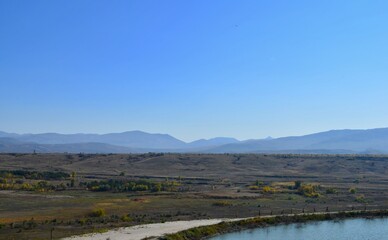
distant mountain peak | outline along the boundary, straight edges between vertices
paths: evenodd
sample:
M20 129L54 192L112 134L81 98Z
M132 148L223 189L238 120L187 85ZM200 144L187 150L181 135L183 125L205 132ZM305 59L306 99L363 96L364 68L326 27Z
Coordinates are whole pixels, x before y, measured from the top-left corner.
M337 153L388 153L388 128L377 128L379 129L359 130L352 130L348 129L340 130L335 130L299 136L276 138L269 137L262 139L240 141L234 138L226 137L218 137L207 139L201 139L187 143L176 138L168 134L150 133L137 130L118 133L96 134L87 134L83 133L71 134L50 133L32 134L17 134L0 131L0 152L27 152L33 149L40 149L46 152L96 152L112 152L116 153L123 152L197 152L220 153Z

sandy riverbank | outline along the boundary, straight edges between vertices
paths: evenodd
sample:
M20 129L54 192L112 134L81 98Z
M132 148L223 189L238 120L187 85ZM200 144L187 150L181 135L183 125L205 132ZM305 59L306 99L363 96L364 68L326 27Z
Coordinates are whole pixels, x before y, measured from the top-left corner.
M104 233L98 233L90 234L79 236L75 236L62 239L65 240L104 240L108 239L113 240L140 240L149 237L155 236L155 237L178 232L191 228L203 226L216 224L225 221L236 221L242 219L206 219L204 220L178 221L161 223L140 225L136 226L115 229Z

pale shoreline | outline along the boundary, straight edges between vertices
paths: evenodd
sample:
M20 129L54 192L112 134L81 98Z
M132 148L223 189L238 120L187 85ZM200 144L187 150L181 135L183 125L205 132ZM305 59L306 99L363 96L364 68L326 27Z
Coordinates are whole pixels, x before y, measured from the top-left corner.
M192 228L209 225L217 224L221 222L228 221L234 221L243 220L240 218L236 219L205 219L201 220L179 221L160 223L140 225L130 227L126 227L110 230L104 233L94 233L64 238L61 240L104 240L108 239L113 240L140 240L149 237L159 237L168 234L176 233L185 230Z

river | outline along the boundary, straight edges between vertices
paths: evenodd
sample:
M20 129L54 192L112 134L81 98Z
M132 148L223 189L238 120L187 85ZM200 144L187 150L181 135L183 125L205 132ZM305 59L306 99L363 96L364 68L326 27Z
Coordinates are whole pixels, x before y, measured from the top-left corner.
M254 229L222 235L211 238L211 240L261 240L259 239L268 240L329 240L377 240L388 239L388 218L376 219L351 219L336 221L332 221L312 222L295 224L281 225Z

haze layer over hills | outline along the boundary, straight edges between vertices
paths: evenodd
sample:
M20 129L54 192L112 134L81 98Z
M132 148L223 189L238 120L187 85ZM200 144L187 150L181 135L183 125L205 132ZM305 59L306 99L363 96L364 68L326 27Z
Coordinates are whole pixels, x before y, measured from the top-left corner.
M120 133L98 134L63 134L53 133L31 134L19 134L0 132L0 152L28 153L33 151L47 153L53 152L86 153L131 153L154 152L188 152L211 153L326 153L330 154L345 153L371 153L375 154L388 153L388 128L379 128L381 129L359 130L335 130L307 135L278 138L272 138L242 141L232 138L219 137L206 140L202 139L187 143L183 141L166 134L153 134L140 131L131 131Z

